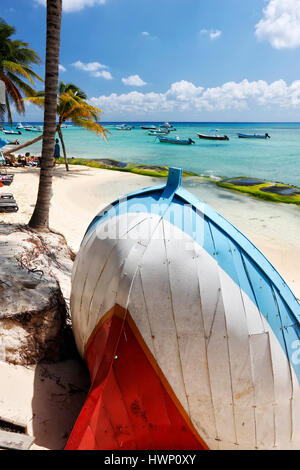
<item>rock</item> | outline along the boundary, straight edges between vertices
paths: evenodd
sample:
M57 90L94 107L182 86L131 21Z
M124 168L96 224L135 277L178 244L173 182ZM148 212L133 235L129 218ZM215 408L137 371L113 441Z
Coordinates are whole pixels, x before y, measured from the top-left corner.
M68 303L73 256L63 236L53 232L39 233L22 226L0 224L0 359L15 364L23 365L36 364L42 360L59 361L64 353L65 332L66 326L70 321L68 314Z

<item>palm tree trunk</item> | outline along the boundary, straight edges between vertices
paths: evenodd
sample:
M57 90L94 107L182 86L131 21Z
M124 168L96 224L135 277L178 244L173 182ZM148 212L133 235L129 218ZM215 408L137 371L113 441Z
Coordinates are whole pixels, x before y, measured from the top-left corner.
M8 150L6 150L2 152L4 156L8 155L17 151L21 149L31 145L38 141L43 139L43 134L27 142L14 147Z
M62 133L60 126L57 127L57 132L58 132L62 147L64 156L65 164L66 167L66 171L69 171L69 168L67 158L65 146Z
M8 94L6 90L5 96L6 104L6 108L8 119L8 121L11 127L12 124L12 117L11 112L10 105L8 97Z
M61 19L62 5L62 0L47 0L47 26L46 49L45 86L44 132L43 137L41 167L38 194L35 208L32 216L29 222L29 226L38 230L49 229L49 213L52 184L55 134L56 130L57 93L58 87L58 75L60 40Z

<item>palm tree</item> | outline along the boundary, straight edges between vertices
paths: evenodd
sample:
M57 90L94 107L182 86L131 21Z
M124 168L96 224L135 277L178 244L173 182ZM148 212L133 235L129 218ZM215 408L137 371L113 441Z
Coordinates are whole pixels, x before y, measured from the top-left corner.
M79 87L71 83L65 84L60 80L58 91L57 114L60 117L57 125L57 130L62 146L66 168L68 171L68 164L66 150L61 129L64 122L71 121L76 125L92 131L106 138L106 133L110 132L98 123L101 110L91 105L87 101L87 95ZM38 106L44 106L45 99L45 95L44 91L40 91L33 96L26 99Z
M28 43L18 40L12 40L11 37L15 32L15 28L7 24L4 20L0 18L0 80L4 83L5 89L5 107L2 106L0 111L3 119L5 108L8 116L8 120L12 125L12 118L10 104L13 103L20 114L25 114L25 109L22 95L28 96L32 96L36 93L32 87L34 84L33 79L37 79L43 81L33 70L31 64L39 64L41 60L37 53L32 49L28 47Z
M35 229L44 230L49 228L49 210L51 195L53 169L54 141L56 129L57 96L60 41L61 18L62 6L62 0L47 0L47 25L46 48L45 90L44 128L43 137L41 167L39 185L37 199L33 214L29 222L29 226Z

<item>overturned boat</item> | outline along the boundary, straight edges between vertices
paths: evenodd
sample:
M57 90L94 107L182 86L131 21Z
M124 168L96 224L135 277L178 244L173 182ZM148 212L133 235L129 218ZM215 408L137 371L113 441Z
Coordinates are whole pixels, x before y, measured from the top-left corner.
M300 449L300 305L281 277L254 245L224 218L181 187L182 170L170 169L167 184L138 191L112 203L96 216L87 230L75 262L72 279L71 309L74 334L79 351L89 367L91 378L90 391L67 444L67 449L156 449L176 450L189 449Z

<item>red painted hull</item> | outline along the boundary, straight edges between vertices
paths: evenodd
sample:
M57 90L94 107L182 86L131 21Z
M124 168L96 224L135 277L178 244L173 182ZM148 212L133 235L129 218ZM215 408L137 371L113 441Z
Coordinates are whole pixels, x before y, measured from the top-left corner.
M194 450L207 449L206 445L198 434L178 400L175 396L138 331L128 311L116 305L105 317L88 342L85 357L91 374L92 386L85 404L80 414L66 446L66 450L155 450Z

